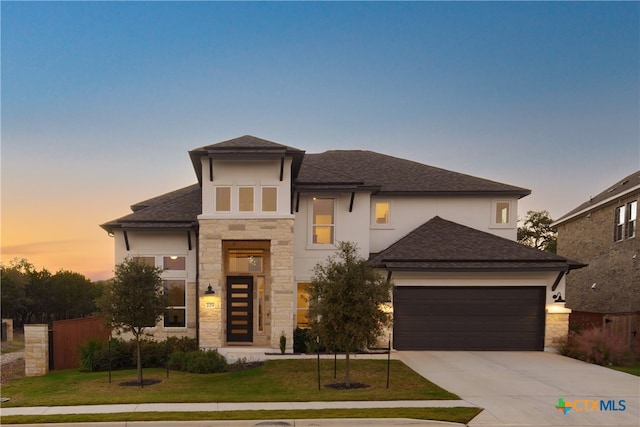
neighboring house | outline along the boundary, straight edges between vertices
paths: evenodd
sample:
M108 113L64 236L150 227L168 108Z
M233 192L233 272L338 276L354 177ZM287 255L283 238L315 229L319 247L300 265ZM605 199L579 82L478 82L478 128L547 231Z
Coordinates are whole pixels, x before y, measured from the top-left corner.
M570 320L573 328L577 329L593 326L605 326L624 336L625 340L635 340L637 348L640 352L640 237L638 233L638 204L640 197L640 170L622 179L574 209L556 221L553 225L558 231L557 253L588 264L588 266L570 275L567 280L566 306L573 310Z
M542 350L553 338L567 334L569 312L553 299L564 293L565 273L583 265L516 243L518 199L529 194L529 190L368 151L330 151L316 155L248 135L189 151L198 183L131 206L134 213L102 225L114 238L116 264L131 256L162 268L169 301L168 314L153 330L159 338L176 335L196 337L201 348L244 346L278 349L281 334L292 337L294 328L307 326L307 290L315 265L335 253L338 241L350 241L395 283L393 345L397 349Z

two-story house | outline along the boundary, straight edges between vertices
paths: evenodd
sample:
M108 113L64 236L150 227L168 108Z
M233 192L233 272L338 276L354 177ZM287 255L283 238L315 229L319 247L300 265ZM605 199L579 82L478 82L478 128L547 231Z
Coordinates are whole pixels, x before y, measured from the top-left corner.
M531 192L526 189L462 174L374 152L353 150L308 154L301 150L248 135L189 151L198 183L131 206L133 213L102 225L114 238L116 264L129 256L162 268L169 305L164 320L153 329L159 337L179 335L197 338L201 348L244 346L278 348L280 335L292 338L294 328L307 326L306 294L315 265L334 253L338 241L352 241L395 285L393 297L393 344L396 349L441 349L540 350L556 336L566 334L568 311L560 303L567 272L582 265L555 255L529 248L516 243L517 201Z
M640 241L637 228L638 204L640 197L640 169L620 180L583 203L556 221L553 225L558 231L558 253L589 265L571 275L567 280L566 306L573 310L571 317L571 327L575 329L587 328L591 326L605 326L629 342L635 341L636 348L640 351Z

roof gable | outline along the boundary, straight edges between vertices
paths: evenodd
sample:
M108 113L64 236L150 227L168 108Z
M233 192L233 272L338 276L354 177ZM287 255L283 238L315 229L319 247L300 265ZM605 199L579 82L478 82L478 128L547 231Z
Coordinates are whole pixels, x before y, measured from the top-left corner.
M507 239L503 238L449 221L436 216L378 254L372 256L371 262L391 270L483 270L493 269L542 270L564 270L572 268L578 268L583 265L551 253L538 250Z

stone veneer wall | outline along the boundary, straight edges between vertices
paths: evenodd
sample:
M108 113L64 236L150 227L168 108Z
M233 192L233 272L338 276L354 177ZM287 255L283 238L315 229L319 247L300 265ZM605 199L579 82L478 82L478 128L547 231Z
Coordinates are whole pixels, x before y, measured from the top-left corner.
M35 324L31 325L24 325L25 353L25 373L26 377L46 375L49 371L49 346L48 325L44 324Z
M6 341L11 343L14 339L13 332L13 319L7 318L3 318L1 322L6 324Z
M559 339L563 339L567 337L569 329L569 313L552 313L546 312L545 339L544 347L557 347L557 342Z
M271 348L278 348L280 335L284 333L287 337L287 348L291 351L293 342L294 293L293 238L293 219L201 219L199 237L200 299L199 303L200 325L200 348L218 348L224 346L226 338L225 336L224 299L225 278L223 273L222 241L262 240L270 241L271 272L267 279L271 290L269 296L271 307L270 317L271 327L269 340ZM215 293L213 296L205 295L206 290L210 283Z

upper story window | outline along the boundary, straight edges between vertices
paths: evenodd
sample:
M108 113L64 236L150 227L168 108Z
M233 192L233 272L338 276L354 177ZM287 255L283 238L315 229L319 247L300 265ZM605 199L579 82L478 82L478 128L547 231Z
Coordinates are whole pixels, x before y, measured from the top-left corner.
M231 187L216 187L215 192L215 210L218 212L231 212Z
M492 211L491 226L500 228L501 227L505 228L513 226L512 219L512 202L507 200L494 200L492 203Z
M239 200L238 209L241 212L254 212L254 187L238 187L238 196Z
M389 202L375 202L374 207L374 225L380 226L385 225L390 225L390 206Z
M631 238L635 236L636 223L637 215L637 201L634 201L627 204L627 238Z
M313 235L313 244L334 244L334 234L335 224L334 220L335 216L334 212L335 199L331 198L314 198L312 211L313 219L312 233Z
M615 222L614 237L614 241L618 241L623 239L624 226L625 218L625 205L616 208L615 213Z
M496 202L496 215L495 220L496 224L505 224L509 223L510 211L510 202Z
M619 206L615 209L614 239L614 241L620 241L626 238L634 238L636 233L637 209L637 201L633 201L625 205Z
M262 212L277 212L277 187L262 187Z

